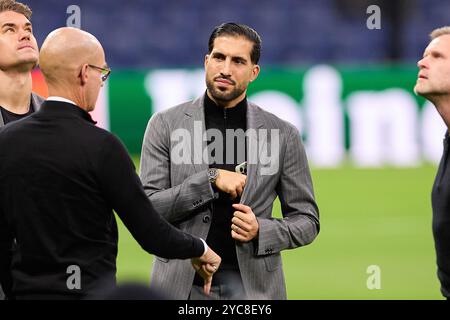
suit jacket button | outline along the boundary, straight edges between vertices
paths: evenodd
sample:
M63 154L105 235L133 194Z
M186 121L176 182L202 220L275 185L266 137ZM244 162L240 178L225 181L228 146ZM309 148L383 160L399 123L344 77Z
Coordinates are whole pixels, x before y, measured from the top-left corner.
M209 215L205 215L202 220L203 220L204 223L208 223L210 220L210 216Z

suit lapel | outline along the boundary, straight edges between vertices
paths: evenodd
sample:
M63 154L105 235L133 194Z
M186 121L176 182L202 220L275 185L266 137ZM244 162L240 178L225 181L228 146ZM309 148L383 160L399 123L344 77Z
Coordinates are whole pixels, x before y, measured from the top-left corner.
M206 131L204 111L204 97L202 96L193 101L192 105L185 112L188 118L186 121L186 127L189 132L191 136L191 144L193 151L191 149L191 160L194 166L196 172L200 172L208 169L209 164L203 160L203 150L207 150L207 144L203 137Z
M39 110L42 103L43 103L44 99L38 95L32 92L31 95L31 105L33 108L33 109L35 112ZM4 126L4 120L2 115L0 111L0 127Z
M38 95L34 93L32 93L31 96L31 104L35 112L39 110L41 105L45 100L41 97Z
M244 204L248 201L249 192L255 188L257 184L258 175L259 159L259 153L261 148L258 148L258 130L263 126L263 122L258 111L256 106L249 102L248 101L247 112L247 131L248 135L247 152L247 178L246 185L243 192L240 203ZM267 140L264 142L267 143Z

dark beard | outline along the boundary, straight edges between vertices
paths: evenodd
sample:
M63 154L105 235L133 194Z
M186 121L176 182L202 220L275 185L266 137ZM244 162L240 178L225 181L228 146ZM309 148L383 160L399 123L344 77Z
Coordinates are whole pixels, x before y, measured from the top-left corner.
M242 88L234 87L234 88L231 92L227 93L221 91L214 86L214 82L210 81L211 80L206 80L206 84L208 91L214 99L218 102L228 102L233 100L240 96L245 90L240 89Z

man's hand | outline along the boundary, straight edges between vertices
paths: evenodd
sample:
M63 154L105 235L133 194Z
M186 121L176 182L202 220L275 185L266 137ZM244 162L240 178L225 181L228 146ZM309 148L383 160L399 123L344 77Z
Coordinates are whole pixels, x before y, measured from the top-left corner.
M258 236L259 229L259 225L255 215L250 207L242 204L233 204L233 208L238 210L234 212L232 220L231 231L232 238L239 241L247 242L253 239Z
M230 194L231 198L235 199L236 197L241 195L244 189L246 181L246 175L222 169L218 169L218 175L215 182L215 186L220 190L226 193Z
M200 257L191 259L192 264L194 268L197 272L204 280L204 290L205 294L209 295L212 281L213 274L217 271L219 267L221 262L221 258L208 246L207 252Z

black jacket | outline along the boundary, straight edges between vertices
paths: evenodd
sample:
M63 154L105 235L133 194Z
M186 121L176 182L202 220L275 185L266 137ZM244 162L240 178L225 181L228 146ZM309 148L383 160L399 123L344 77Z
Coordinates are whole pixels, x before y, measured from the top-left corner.
M432 221L433 234L435 242L436 258L438 269L438 277L440 281L442 294L448 299L450 299L450 138L447 131L444 141L444 150L433 186L432 195L433 223Z
M113 208L134 237L146 251L162 257L183 259L202 255L204 248L201 240L181 232L170 225L156 213L145 194L132 162L122 143L110 133L95 126L89 114L77 106L67 103L48 101L42 105L41 110L26 118L3 127L0 131L0 281L7 295L18 298L82 298L103 286L115 284L117 245L118 236L116 222L113 213ZM74 268L80 268L81 290L67 284L73 282Z

